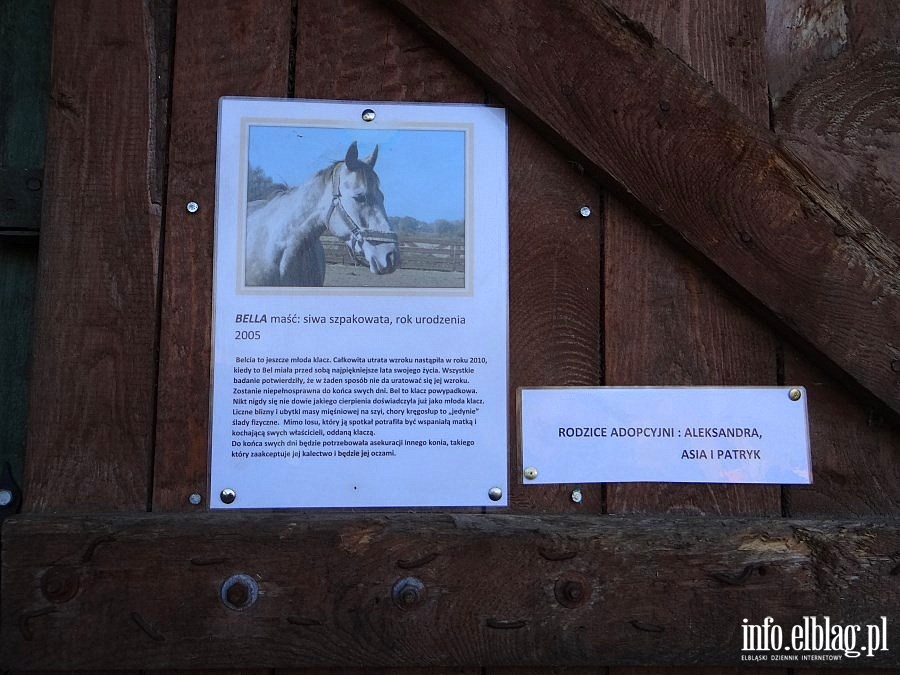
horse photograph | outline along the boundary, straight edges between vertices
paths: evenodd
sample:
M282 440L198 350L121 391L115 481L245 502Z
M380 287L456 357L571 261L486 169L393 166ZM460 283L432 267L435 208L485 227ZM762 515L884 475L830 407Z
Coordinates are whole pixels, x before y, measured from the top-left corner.
M244 241L244 285L249 288L370 287L425 288L459 288L465 285L465 136L463 132L390 130L381 131L262 125L250 127ZM369 153L361 158L360 145Z

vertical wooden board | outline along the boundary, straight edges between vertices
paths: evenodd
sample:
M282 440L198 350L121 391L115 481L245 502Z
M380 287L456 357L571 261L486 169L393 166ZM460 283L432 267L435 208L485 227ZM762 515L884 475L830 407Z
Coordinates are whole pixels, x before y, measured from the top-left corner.
M518 510L561 511L599 509L599 490L585 491L587 499L579 506L569 500L570 488L530 487L526 492L518 484L521 471L517 453L515 393L518 385L599 384L600 249L598 196L594 185L522 123L511 117L509 135L510 269L510 427L512 506ZM376 2L369 0L334 2L301 2L297 54L296 96L301 97L372 100L482 103L486 97L481 87L444 58L422 36ZM580 205L591 205L595 215L587 220L578 216ZM322 44L340 45L332 50L322 50Z
M794 0L779 0L770 2L766 44L769 76L785 96L774 97L773 124L781 140L821 177L895 241L900 240L900 142L896 113L900 89L900 60L897 55L900 33L897 4L877 1L803 4ZM900 470L895 456L900 444L900 427L854 397L795 350L787 348L784 367L786 383L807 385L814 484L808 487L790 487L786 492L788 514L897 514L900 510Z
M155 62L150 56L154 28L142 2L87 1L55 3L51 103L48 124L43 228L41 238L25 486L28 510L145 510L147 503L152 431L157 321L157 278L160 213L149 197L154 170L149 144Z
M606 363L605 372L607 385L774 385L776 381L776 349L773 334L728 297L690 261L665 242L614 198L609 198L606 214ZM711 0L687 0L665 4L640 0L629 0L618 5L626 15L642 23L664 44L701 72L751 118L764 125L767 118L765 72L762 51L765 22L763 2L754 0L722 4ZM651 511L759 515L780 513L780 488L772 486L614 484L608 487L608 509L612 514Z
M228 2L201 1L178 4L170 134L163 284L153 509L163 511L194 510L187 499L194 492L206 495L208 475L209 384L212 293L214 204L216 163L218 99L222 96L285 96L288 91L292 12L290 0L232 0ZM192 214L185 209L190 200L199 204L200 209Z
M510 182L510 394L515 407L517 387L596 385L601 384L602 324L602 217L599 188L579 171L578 165L567 161L514 115L510 120L509 178ZM543 512L600 512L602 508L600 485L523 486L518 417L514 406L510 419L510 470L511 507L518 511ZM573 488L580 487L583 499L579 504L570 499ZM591 208L591 215L585 218L579 214L582 205Z
M895 422L881 416L877 411L858 401L831 377L812 365L794 349L787 348L785 356L785 382L806 385L808 397L809 424L813 463L813 486L792 486L787 489L787 515L900 515L900 463L896 460L900 447L900 429Z
M0 0L0 102L0 170L12 167L25 170L43 169L44 142L49 94L51 11L49 0L25 3L8 0ZM3 322L0 331L0 369L4 374L0 379L0 468L8 461L15 481L21 486L24 462L33 307L38 248L36 239L11 236L0 239L0 316ZM5 225L18 229L26 224L18 222L17 203L0 202L0 229ZM9 186L0 184L0 195ZM33 220L32 214L24 214L27 221Z

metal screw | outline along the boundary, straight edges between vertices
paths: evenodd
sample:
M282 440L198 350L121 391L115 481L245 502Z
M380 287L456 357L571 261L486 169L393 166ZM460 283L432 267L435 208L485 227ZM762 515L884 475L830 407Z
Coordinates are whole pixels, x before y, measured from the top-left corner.
M591 208L589 206L585 205L580 207L579 212L582 217L586 218L590 216L591 216L592 212Z
M190 213L196 213L199 209L199 205L198 203L194 201L189 201L186 206L186 210Z
M751 242L752 241L752 237L749 233L745 231L741 231L739 234L740 241L746 244Z
M427 590L423 582L417 578L413 577L407 577L397 581L392 590L392 599L397 607L405 610L412 609L422 604L426 600Z
M370 109L365 109L362 113L362 120L366 122L371 122L375 120L376 114L374 110Z
M40 178L34 177L29 177L26 181L26 188L30 191L36 191L40 190L42 186L42 182Z
M492 487L489 491L488 496L493 501L499 501L502 497L503 493L501 488L497 487Z
M796 388L792 388L789 392L789 398L793 401L797 401L801 399L802 394L800 389Z
M577 504L582 502L583 496L581 490L576 488L571 493L570 497L572 502Z
M525 478L529 480L533 480L537 478L538 474L538 470L533 467L529 467L524 470L524 474Z
M192 493L189 497L190 504L196 506L202 504L202 496L198 493Z
M228 488L221 490L220 497L221 501L226 504L232 504L236 499L236 493L233 489Z
M5 507L12 503L14 496L11 490L7 489L0 489L0 507Z
M259 592L259 588L255 579L245 574L239 574L229 577L223 584L220 591L220 599L228 608L236 610L242 610L247 608L254 604L258 598Z
M666 100L660 100L658 105L659 105L660 110L664 112L668 112L671 108L671 107L670 103Z

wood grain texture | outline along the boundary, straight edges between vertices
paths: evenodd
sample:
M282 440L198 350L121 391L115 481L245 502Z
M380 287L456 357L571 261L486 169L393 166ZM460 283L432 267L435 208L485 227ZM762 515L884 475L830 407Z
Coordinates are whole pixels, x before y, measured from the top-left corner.
M806 517L815 515L849 517L863 517L871 514L900 516L900 465L897 461L897 451L900 447L900 426L855 398L825 373L811 365L794 350L788 349L785 355L785 377L787 382L802 384L807 388L813 480L813 485L788 487L786 510L790 516Z
M524 114L552 138L584 159L585 165L665 223L721 281L815 355L900 413L900 378L890 365L900 359L895 327L900 320L900 246L822 184L820 180L780 146L772 133L752 123L699 75L669 51L661 48L646 30L605 5L581 0L568 0L549 16L541 2L518 3L513 10L502 2L427 3L423 0L390 0L428 29L445 48L486 82L501 99ZM833 233L836 222L849 232L844 238ZM588 67L602 61L603 68Z
M18 516L4 523L2 642L4 663L15 669L173 668L363 667L502 665L694 664L740 665L741 619L771 616L783 627L801 622L803 615L840 616L843 623L865 623L875 616L887 616L889 626L900 620L900 588L896 583L900 530L896 520L632 519L621 517L405 514L372 516L322 515L125 514L93 517ZM228 609L219 598L223 582L236 572L249 575L258 582L258 600L241 610ZM423 585L405 604L391 598L393 587L410 576ZM900 654L893 650L875 653L866 666L900 666Z
M183 3L178 6L171 120L162 305L153 510L197 510L187 501L191 493L207 494L208 469L209 379L212 298L213 236L218 99L222 96L286 96L291 38L291 0L236 0L224 3L208 1ZM196 201L201 207L196 214L186 212L187 202Z
M516 407L518 387L596 385L601 384L602 324L602 213L598 186L517 117L511 116L509 128L510 279L509 367L511 408L510 419L510 506L517 511L600 513L603 507L600 485L523 485L518 416ZM572 502L571 493L578 486L583 496L581 503ZM588 206L592 212L588 218L580 216L580 206Z
M142 2L87 1L55 4L52 87L47 139L44 214L40 253L25 489L26 509L37 511L66 510L145 510L149 493L157 321L157 280L160 210L150 197L155 169L150 134L155 63L149 56L154 27Z
M606 385L776 385L776 360L774 336L760 321L726 295L696 264L670 245L617 198L610 196L606 214ZM619 6L631 18L642 23L660 42L681 57L756 123L764 126L768 115L762 45L763 15L759 2L738 2L713 8L704 0L688 0L672 4L632 0ZM690 514L780 514L780 496L778 487L728 485L648 484L610 484L606 503L611 513L659 512Z
M900 5L878 1L852 2L845 0L810 12L816 3L801 4L792 0L779 0L768 7L782 17L793 17L792 21L771 19L767 32L767 56L770 80L785 90L773 109L773 124L781 140L814 171L855 205L870 221L880 223L885 234L900 243L900 127L895 113L900 105ZM843 390L832 377L810 364L792 349L786 349L784 368L786 382L807 385L814 484L808 487L790 487L786 492L789 515L811 514L848 515L877 513L896 514L900 508L900 479L895 454L900 445L900 427L859 398ZM822 30L822 12L838 12L845 26L840 32Z

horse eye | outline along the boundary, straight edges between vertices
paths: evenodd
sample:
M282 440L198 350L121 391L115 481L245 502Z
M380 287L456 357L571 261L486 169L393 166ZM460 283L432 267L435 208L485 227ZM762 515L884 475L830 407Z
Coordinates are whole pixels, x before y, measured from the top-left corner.
M367 198L365 194L360 194L362 195L356 195L353 197L356 202L361 204L365 203L365 202Z

